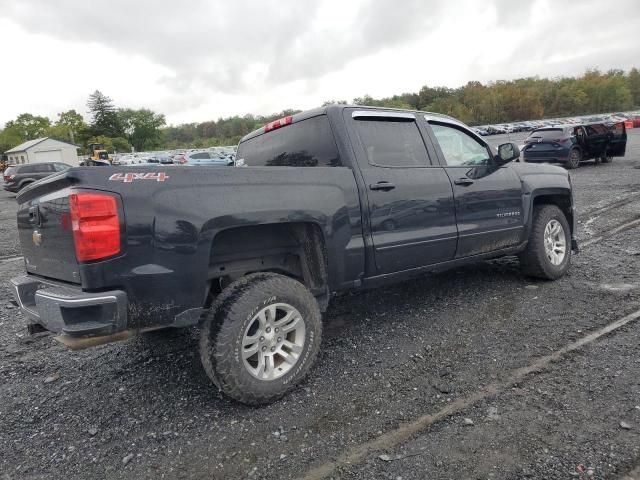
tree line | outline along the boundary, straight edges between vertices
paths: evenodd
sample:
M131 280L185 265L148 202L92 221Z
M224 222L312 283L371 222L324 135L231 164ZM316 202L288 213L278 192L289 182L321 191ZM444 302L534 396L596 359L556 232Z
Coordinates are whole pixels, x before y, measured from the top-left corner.
M26 113L20 114L17 118L6 123L4 128L0 133L0 153L26 141L42 137L49 137L74 144L80 147L83 154L89 143L102 143L109 152L131 152L133 147L137 152L161 147L163 142L162 129L166 124L165 116L146 109L116 108L112 100L97 89L88 99L87 105L90 121L87 123L82 115L73 109L58 114L58 118L54 121L46 117Z
M591 68L579 77L544 78L534 77L486 83L472 81L458 88L424 86L417 92L400 94L383 98L374 98L368 95L352 99L351 104L423 110L451 115L471 125L489 124L627 110L640 106L640 71L635 67L627 72L617 69L604 72ZM128 152L133 148L137 151L160 149L191 148L236 144L242 136L280 117L297 113L297 110L287 110L268 116L249 114L196 123L167 126L164 115L145 109L116 108L112 100L101 92L96 91L89 96L87 105L90 118L88 124L80 113L70 110L60 113L54 122L46 117L25 113L8 122L0 133L0 153L28 140L48 136L84 147L90 143L103 143L109 151ZM345 99L323 104L348 103Z

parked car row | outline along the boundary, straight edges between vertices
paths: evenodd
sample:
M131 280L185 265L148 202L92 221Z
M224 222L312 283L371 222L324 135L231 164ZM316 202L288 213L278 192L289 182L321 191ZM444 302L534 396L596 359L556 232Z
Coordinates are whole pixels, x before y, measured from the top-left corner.
M559 125L571 125L592 123L596 122L613 123L628 121L632 122L634 128L640 128L640 112L628 112L624 113L615 113L598 115L584 116L518 122L492 125L485 125L470 127L474 132L483 136L499 134L507 134L517 132L526 132L547 127L553 127Z
M223 147L212 147L208 149L182 149L170 151L165 151L143 152L128 154L115 154L113 160L113 165L134 165L138 166L164 164L171 164L191 166L196 165L207 165L220 166L233 165L235 157L235 151L236 147L230 146Z
M210 166L234 166L236 147L215 147L207 150L188 150L153 152L143 152L134 154L114 155L112 163L108 159L98 160L87 158L81 159L80 166L101 167L109 167L113 165L124 166L147 166L151 167L159 165ZM63 171L73 166L57 162L47 162L43 163L16 165L9 166L3 173L3 189L12 193L16 193L32 183L54 173Z

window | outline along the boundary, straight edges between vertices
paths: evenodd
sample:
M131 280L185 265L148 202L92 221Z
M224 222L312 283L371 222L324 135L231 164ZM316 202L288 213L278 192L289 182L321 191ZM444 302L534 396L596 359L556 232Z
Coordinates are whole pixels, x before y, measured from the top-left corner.
M590 125L586 126L587 133L590 135L606 134L607 133L607 129L604 125L600 124L592 124L594 125Z
M47 164L35 164L31 165L28 165L22 168L20 171L21 174L30 173L48 173L52 171L51 165Z
M210 158L208 152L202 152L198 153L190 155L190 158L193 159L208 159Z
M370 164L387 167L424 167L430 164L422 137L414 120L388 118L384 119L376 118L360 118L355 121L355 125L366 152Z
M54 163L53 166L54 170L57 172L65 171L66 170L70 168L70 166L66 164L62 163Z
M24 156L19 157L21 158L21 163L23 163L24 165L25 161Z
M300 121L294 121L293 123L249 139L239 145L236 157L238 165L257 166L327 167L342 166L339 157L331 129L326 114Z
M448 166L476 166L489 165L491 162L491 157L487 148L470 135L454 127L437 124L431 124L431 127L439 144Z

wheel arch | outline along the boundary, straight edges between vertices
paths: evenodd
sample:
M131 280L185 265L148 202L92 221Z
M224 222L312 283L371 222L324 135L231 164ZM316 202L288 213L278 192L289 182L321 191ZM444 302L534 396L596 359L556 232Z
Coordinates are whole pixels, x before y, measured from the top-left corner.
M328 274L326 246L322 229L318 224L311 222L294 222L290 223L274 223L232 227L218 232L212 240L209 258L208 275L212 297L221 291L228 284L246 275L259 272L269 272L278 273L296 279L305 285L319 301L321 308L328 303Z
M531 211L529 217L532 221L533 217L533 210L538 205L556 205L564 214L570 227L572 239L575 234L574 213L572 200L570 191L550 191L548 192L541 192L535 195L534 195L531 207Z

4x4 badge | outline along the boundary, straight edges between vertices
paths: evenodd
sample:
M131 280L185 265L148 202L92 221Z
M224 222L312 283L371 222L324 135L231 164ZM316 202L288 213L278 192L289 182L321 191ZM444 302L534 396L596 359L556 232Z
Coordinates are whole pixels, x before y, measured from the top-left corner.
M42 234L37 231L39 230L34 230L32 236L33 243L37 246L40 246L42 242Z

